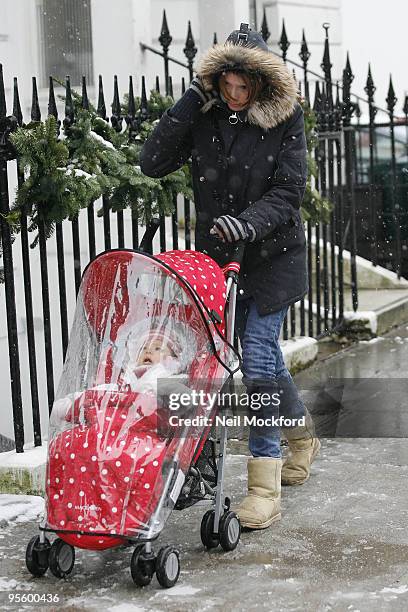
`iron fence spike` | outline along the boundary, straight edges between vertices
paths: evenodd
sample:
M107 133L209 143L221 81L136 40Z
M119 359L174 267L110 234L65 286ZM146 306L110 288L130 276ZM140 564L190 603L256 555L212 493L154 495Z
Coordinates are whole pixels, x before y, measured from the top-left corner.
M141 110L147 114L148 110L148 102L146 92L146 87L145 78L146 77L142 76L141 99Z
M122 128L122 121L123 119L121 113L121 109L119 96L118 81L117 75L114 75L114 93L112 105L112 110L111 121L112 125L117 132L120 132Z
M405 96L405 97L403 109L402 109L405 115L407 116L408 114L408 95Z
M6 117L7 112L6 103L3 72L3 67L1 63L0 66L0 118L2 118Z
M38 93L37 86L36 77L32 77L32 97L31 116L31 120L35 122L37 122L41 121L41 113L38 98Z
M172 41L172 37L170 34L169 28L168 27L166 14L166 10L164 8L163 12L163 16L160 36L159 37L158 39L165 53L166 52L167 52L170 45Z
M114 93L112 105L112 111L118 115L120 114L120 104L119 97L118 84L118 80L117 75L114 75Z
M146 91L146 87L145 76L142 76L141 94L140 107L140 120L143 121L147 119L149 115L148 104L147 96Z
M349 53L347 50L347 54L346 63L345 72L350 83L354 80L354 75L352 71L350 63Z
M266 10L264 6L263 11L263 15L261 27L261 34L264 41L267 42L270 36L270 32L268 28L267 20L266 15Z
M366 85L364 89L367 94L369 101L373 100L375 91L376 91L376 87L375 87L371 71L371 66L369 62L368 70L368 74L366 82Z
M127 114L125 118L126 123L129 129L129 141L134 140L134 138L137 134L139 126L139 122L136 118L136 107L133 86L133 79L131 75L129 77L128 102L128 110Z
M74 119L74 109L72 97L71 87L70 80L70 76L66 76L66 85L65 108L65 117L63 123L65 128L69 127L73 123Z
M330 60L329 38L328 35L328 24L322 24L326 32L325 37L324 48L324 52L321 67L324 73L327 84L331 81L331 72L332 64Z
M19 95L18 84L17 77L14 77L13 98L13 115L16 119L19 126L22 126L23 122L23 119L21 107Z
M131 74L129 77L129 81L128 102L128 117L131 121L135 118L136 110L134 94L133 87L133 80Z
M98 116L104 119L105 120L107 120L106 111L106 106L104 98L103 84L102 75L99 75L98 94L98 99L97 112Z
M185 44L183 51L189 62L192 61L197 53L197 48L195 45L194 36L193 38L191 27L191 23L192 22L188 21L188 29L187 36Z
M301 49L299 55L300 58L303 64L304 68L307 68L307 64L309 59L311 55L311 53L309 52L306 40L304 28L302 31L302 40Z
M86 81L86 77L82 75L82 95L81 104L83 109L88 110L89 110L89 101L87 91Z
M197 53L197 48L195 44L191 29L191 23L192 22L188 21L188 29L186 41L183 51L188 61L188 65L190 76L190 80L194 79L193 78L193 65L194 59Z
M354 77L351 69L348 51L347 53L346 67L343 71L343 96L342 113L343 123L346 127L350 125L350 121L355 109L354 105L351 100L351 83Z
M386 99L388 111L392 114L393 114L397 100L394 89L392 79L392 75L390 75L389 85L387 97Z
M315 88L315 94L313 106L313 110L317 112L321 111L320 110L321 104L321 95L319 83L320 82L316 81Z
M54 116L57 121L58 119L58 112L56 104L54 89L53 79L50 75L49 80L49 88L48 109L48 116Z
M279 46L282 52L282 57L285 62L286 62L286 58L288 49L290 45L290 43L287 36L284 18L282 21L282 30L280 39L278 43Z

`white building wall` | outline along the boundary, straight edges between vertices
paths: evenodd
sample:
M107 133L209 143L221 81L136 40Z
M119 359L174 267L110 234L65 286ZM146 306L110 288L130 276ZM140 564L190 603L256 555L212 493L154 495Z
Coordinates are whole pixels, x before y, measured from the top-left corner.
M106 101L110 103L113 95L113 76L117 75L121 89L126 90L129 74L135 74L138 60L134 47L133 31L134 27L133 0L122 0L106 3L99 0L91 0L91 9L94 76L94 82L97 87L99 73L103 76ZM143 2L137 1L143 8Z
M13 77L18 77L20 96L23 111L26 115L31 105L31 77L38 73L39 55L37 40L37 30L33 26L36 20L37 1L28 3L23 0L2 0L0 7L0 61L3 66L5 88L6 90L8 112L11 113L12 107L12 97Z

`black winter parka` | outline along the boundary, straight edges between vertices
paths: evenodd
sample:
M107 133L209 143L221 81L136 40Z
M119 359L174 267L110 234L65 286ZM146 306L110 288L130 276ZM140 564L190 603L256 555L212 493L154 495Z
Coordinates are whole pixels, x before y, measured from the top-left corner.
M226 44L212 47L203 58L198 71L207 90L213 89L216 77L224 70L253 71L261 73L266 84L261 95L234 126L228 121L233 112L218 98L206 104L192 121L180 122L168 112L164 114L150 137L144 145L141 155L141 169L147 175L153 177L163 176L179 168L191 157L196 218L195 241L196 249L207 253L223 266L228 260L232 248L209 233L215 219L225 213L249 221L257 232L257 241L247 244L240 276L241 297L254 297L259 315L276 311L301 299L308 290L306 243L300 208L307 179L306 145L302 107L298 104L294 79L282 61L271 53L260 49Z

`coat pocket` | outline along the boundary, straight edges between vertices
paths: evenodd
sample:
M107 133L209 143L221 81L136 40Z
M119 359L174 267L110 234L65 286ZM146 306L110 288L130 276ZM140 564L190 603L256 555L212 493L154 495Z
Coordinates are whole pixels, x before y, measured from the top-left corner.
M291 184L295 184L299 186L305 186L307 178L307 161L304 154L297 155L283 155L278 159L274 176L274 182L280 184L286 185Z
M295 213L289 221L276 229L259 242L252 243L247 245L246 254L251 262L256 262L258 265L283 254L290 251L295 248L305 244L306 240L303 224L299 213Z

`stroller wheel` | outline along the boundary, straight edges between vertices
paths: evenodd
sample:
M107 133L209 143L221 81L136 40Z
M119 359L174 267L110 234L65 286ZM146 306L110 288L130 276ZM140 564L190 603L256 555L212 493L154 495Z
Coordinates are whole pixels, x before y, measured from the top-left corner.
M53 543L50 550L49 559L49 568L53 575L58 578L64 578L71 573L75 562L75 551L74 547L68 544L58 537Z
M220 520L219 531L220 543L222 547L225 551L231 551L235 549L238 543L240 538L241 528L240 522L238 517L235 513L231 511L226 511L223 515Z
M27 545L26 554L26 564L27 568L32 575L38 577L43 576L47 570L49 565L49 554L51 545L47 537L42 545L40 542L40 536L37 535L33 537Z
M154 556L152 555L147 557L143 554L145 546L142 544L137 546L136 547L132 556L130 566L132 578L136 585L141 587L146 586L151 582L154 572Z
M218 534L214 534L214 524L215 510L208 510L204 515L202 519L200 532L202 544L208 549L216 548L219 543L219 539Z
M168 546L161 548L158 554L156 562L156 573L157 579L160 585L165 588L169 588L175 585L179 577L180 571L179 551L171 546Z

